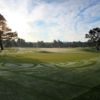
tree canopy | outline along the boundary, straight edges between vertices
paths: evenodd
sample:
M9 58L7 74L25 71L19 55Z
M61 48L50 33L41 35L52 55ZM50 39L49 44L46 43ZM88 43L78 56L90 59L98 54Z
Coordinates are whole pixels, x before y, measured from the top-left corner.
M100 28L99 27L95 27L97 28L94 28L90 30L89 31L87 35L86 33L86 38L89 38L89 41L93 43L95 43L96 49L99 50L100 50Z
M15 39L17 37L17 33L16 32L12 32L12 31L7 25L6 20L3 15L0 14L0 46L2 51L3 49L3 45L2 40L6 40Z

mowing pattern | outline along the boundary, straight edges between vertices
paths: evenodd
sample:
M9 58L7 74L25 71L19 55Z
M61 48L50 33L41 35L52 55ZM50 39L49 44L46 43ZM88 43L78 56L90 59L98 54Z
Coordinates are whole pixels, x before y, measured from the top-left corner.
M0 63L0 99L3 100L75 100L82 100L81 95L87 93L100 84L100 64L98 58L96 59L84 60L73 62L54 63L8 63L6 62ZM100 100L100 96L97 96L99 97L95 100ZM89 98L85 100L91 100ZM79 98L76 97L80 96L79 97Z

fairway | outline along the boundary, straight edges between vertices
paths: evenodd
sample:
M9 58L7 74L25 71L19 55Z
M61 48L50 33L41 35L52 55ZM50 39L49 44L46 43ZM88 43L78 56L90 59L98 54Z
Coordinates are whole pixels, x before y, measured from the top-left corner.
M99 96L100 90L100 52L95 51L94 49L84 48L14 48L8 49L7 47L4 51L0 52L0 100L100 100L100 94Z

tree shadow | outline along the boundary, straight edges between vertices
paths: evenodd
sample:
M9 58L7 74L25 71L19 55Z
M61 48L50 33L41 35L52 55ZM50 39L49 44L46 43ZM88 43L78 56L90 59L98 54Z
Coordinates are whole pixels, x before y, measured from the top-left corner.
M22 58L14 56L8 55L4 55L0 56L0 62L5 63L35 63L33 64L37 63L35 64L40 63L41 63L43 62L37 59L35 59L31 58L33 59L29 58L26 58L22 57Z
M82 51L94 53L100 53L100 50L96 50L95 48L91 47L89 48L81 48L80 50Z
M100 90L100 85L97 86L92 88L87 92L84 93L77 97L72 99L73 100L100 100L100 94L99 96Z

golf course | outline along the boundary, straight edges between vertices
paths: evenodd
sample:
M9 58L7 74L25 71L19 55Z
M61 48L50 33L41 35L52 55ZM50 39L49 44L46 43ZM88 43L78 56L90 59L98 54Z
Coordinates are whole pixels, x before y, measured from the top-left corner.
M100 94L99 96L100 90L100 52L95 50L96 49L84 48L5 48L5 50L1 52L0 53L0 100L100 100Z

